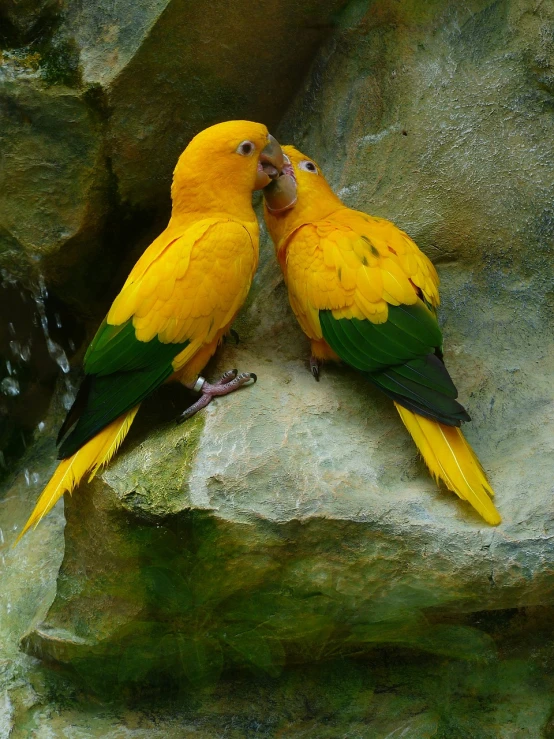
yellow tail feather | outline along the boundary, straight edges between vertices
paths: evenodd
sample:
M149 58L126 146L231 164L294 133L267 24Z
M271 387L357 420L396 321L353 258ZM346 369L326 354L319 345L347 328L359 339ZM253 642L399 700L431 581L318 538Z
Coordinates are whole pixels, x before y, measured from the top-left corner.
M122 416L113 423L118 425L114 430L114 434L110 434L105 440L105 443L97 457L93 463L88 481L90 483L99 470L107 465L118 450L126 436L140 406L139 404L124 416Z
M411 435L431 473L436 480L442 479L449 489L463 499L468 501L488 524L495 525L501 523L501 518L491 498L494 494L478 459L459 428L445 425L418 415L395 403L403 422Z
M132 410L118 418L107 426L78 450L74 455L60 462L52 477L40 496L30 517L16 540L16 544L31 527L36 527L42 518L50 511L61 496L66 492L71 493L78 485L87 472L91 471L89 482L101 467L107 464L116 452L125 437L138 410L138 405Z

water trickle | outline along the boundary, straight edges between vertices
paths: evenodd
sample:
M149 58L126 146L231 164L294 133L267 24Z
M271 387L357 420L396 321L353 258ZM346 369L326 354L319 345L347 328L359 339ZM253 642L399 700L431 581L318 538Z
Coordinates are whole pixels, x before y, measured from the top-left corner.
M70 371L70 365L65 352L62 346L53 340L50 334L45 302L48 296L47 288L43 277L41 275L38 280L38 289L35 290L33 296L37 310L39 320L45 339L48 352L51 357L66 376ZM75 389L69 377L64 377L64 391L62 395L62 404L67 411L72 406L75 396ZM56 326L61 329L62 323L60 315L56 312L55 317Z
M75 387L67 375L64 379L64 391L62 395L62 403L65 409L69 410L72 406L76 396L76 391Z
M29 486L31 481L29 469L25 468L24 473L25 481L27 486Z
M0 545L3 545L5 542L4 536L2 528L0 528Z
M17 280L9 271L4 268L3 267L0 271L0 275L2 279L2 282L6 283L13 286L17 286Z
M0 392L7 396L13 397L18 395L20 391L19 383L15 377L9 376L0 381Z
M45 303L48 293L44 279L41 275L38 281L38 289L33 294L41 326L44 334L49 355L55 361L66 375L70 370L70 365L64 350L61 346L51 338L49 329ZM56 319L58 326L62 326L58 315Z
M2 437L0 445L0 477L4 477L5 473L24 452L31 437L31 429L35 427L35 434L44 433L47 426L43 421L56 381L58 385L57 401L67 410L71 407L76 393L66 350L70 353L67 332L75 329L70 316L66 321L62 305L55 296L50 296L44 278L35 273L32 283L23 285L5 270L0 270L0 314L4 316L4 332L0 331L0 415L8 421L2 425ZM27 485L39 485L38 480L29 469L24 477Z
M31 355L31 341L27 344L22 344L16 340L10 340L9 345L10 349L13 355L18 358L25 362L29 362Z

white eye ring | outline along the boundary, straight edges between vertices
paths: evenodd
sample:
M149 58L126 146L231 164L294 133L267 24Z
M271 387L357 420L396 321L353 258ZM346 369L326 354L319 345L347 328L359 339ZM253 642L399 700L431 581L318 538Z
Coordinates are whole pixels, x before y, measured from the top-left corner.
M314 174L318 174L316 165L311 161L307 160L303 160L298 165L300 169L307 171Z
M251 156L257 148L254 143L248 140L244 140L246 141L241 142L237 148L235 152L242 156Z

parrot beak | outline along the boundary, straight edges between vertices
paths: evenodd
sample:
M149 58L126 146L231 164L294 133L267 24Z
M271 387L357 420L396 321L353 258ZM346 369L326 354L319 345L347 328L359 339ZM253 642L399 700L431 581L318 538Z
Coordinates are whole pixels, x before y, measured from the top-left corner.
M262 151L259 157L257 175L255 185L255 190L263 189L273 180L279 177L284 165L284 156L278 141L270 134L268 143Z
M268 211L273 214L277 214L288 210L294 206L297 200L297 185L293 167L288 157L285 157L285 162L280 176L272 181L264 190L264 197Z

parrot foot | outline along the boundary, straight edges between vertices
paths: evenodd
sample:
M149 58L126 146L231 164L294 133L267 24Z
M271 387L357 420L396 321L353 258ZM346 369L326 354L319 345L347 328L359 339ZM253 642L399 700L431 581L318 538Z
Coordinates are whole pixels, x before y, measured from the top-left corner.
M226 384L236 378L238 374L238 369L233 369L223 373L220 379L215 382L214 385L218 386Z
M183 412L177 419L177 423L181 423L190 418L200 410L205 407L216 397L226 395L233 392L252 380L254 384L257 380L256 374L247 372L238 374L238 370L234 369L224 373L220 379L212 385L207 382L200 376L192 389L202 392L201 397L192 405Z
M312 355L310 358L309 364L310 366L310 370L315 380L319 382L319 363L318 359L314 356Z

